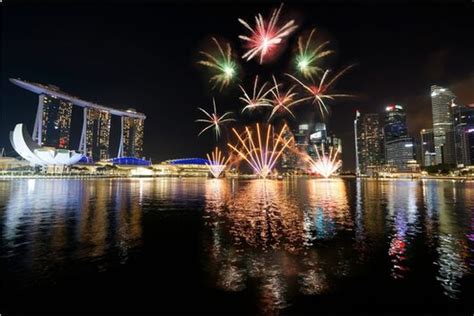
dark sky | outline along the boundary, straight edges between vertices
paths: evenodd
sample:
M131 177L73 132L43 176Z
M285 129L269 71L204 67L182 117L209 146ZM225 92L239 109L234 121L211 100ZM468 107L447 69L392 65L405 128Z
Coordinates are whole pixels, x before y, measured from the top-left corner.
M237 86L222 93L210 90L205 71L197 66L198 52L212 35L229 40L240 56L244 50L237 36L245 31L236 19L240 17L250 21L259 11L266 17L280 2L164 2L110 1L97 4L90 2L31 2L6 0L2 4L2 55L0 148L4 147L13 155L7 134L18 121L26 123L31 133L37 102L36 95L13 85L7 80L11 77L56 85L65 91L91 101L119 108L133 107L147 115L145 126L145 155L155 162L171 158L201 156L212 149L215 143L212 133L197 137L200 125L194 121L198 116L197 106L210 108L212 96L216 97L219 111L240 111ZM339 81L336 87L340 91L354 93L358 98L332 104L332 115L328 120L329 128L343 139L343 157L345 169L353 168L353 119L356 108L363 112L382 112L387 103L398 103L407 107L409 131L415 136L421 128L431 126L429 89L432 83L449 87L457 94L459 103L469 104L474 102L474 3L469 1L420 2L308 1L285 3L283 13L296 19L300 27L288 41L288 47L274 64L259 66L254 61L242 63L244 84L249 84L256 73L269 77L273 73L279 76L290 68L292 52L298 33L317 26L324 38L330 39L337 54L327 61L328 68L338 69L355 62L356 67ZM315 116L308 105L297 113L297 120L288 122L294 126ZM74 131L72 145L77 146L80 137ZM81 125L75 115L73 126ZM252 122L247 117L238 124Z

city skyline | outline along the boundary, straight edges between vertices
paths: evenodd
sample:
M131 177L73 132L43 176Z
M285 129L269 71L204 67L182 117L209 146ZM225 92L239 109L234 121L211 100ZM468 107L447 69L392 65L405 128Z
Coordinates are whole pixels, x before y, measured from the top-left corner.
M428 61L411 68L411 72L422 78L414 83L409 71L404 78L399 75L408 68L401 67L403 71L394 69L395 58L380 60L378 51L372 51L376 48L383 51L379 45L369 44L359 50L351 48L353 40L332 22L319 13L313 22L302 19L305 26L319 25L331 40L336 39L345 55L337 56L337 64L357 62L358 66L341 81L341 86L357 93L357 99L337 103L332 108L333 114L327 123L328 127L342 138L344 167L351 170L354 165L353 132L350 127L356 110L366 113L379 112L389 103L403 104L407 110L408 127L411 135L418 135L421 128L430 128L430 119L423 113L430 108L430 86L434 84L449 87L458 97L461 103L468 104L474 100L467 88L472 80L468 67L462 66L453 53L446 53L440 57L436 54L444 49L450 50L454 42L458 45L465 45L465 49L457 49L455 54L468 55L470 43L456 41L463 35L456 27L468 22L463 18L446 18L441 31L452 36L443 36L445 46L436 43L435 38L428 34L425 40L434 51ZM101 103L125 104L147 114L149 122L145 126L144 155L158 161L174 158L195 156L202 157L213 148L212 137L203 136L196 138L197 125L192 122L196 114L195 107L208 103L209 96L217 92L208 93L207 82L194 65L198 58L188 52L186 58L164 58L174 67L179 59L178 73L185 72L192 74L193 82L189 84L185 76L170 75L166 83L154 86L140 79L140 75L131 77L138 83L133 83L130 79L118 80L103 72L99 77L106 79L96 83L93 75L87 81L81 80L86 74L73 63L68 65L72 72L67 76L60 76L60 67L48 67L49 71L41 71L43 67L36 64L25 72L26 65L32 65L27 59L18 60L11 55L15 44L5 53L14 63L6 68L5 74L14 77L20 77L29 80L55 84L66 90ZM415 13L427 10L438 16L442 15L442 5L436 8L418 3L413 5L413 12L402 15L407 23L401 26L407 31L411 27L417 35L427 31L415 18ZM2 108L2 131L0 147L10 148L7 136L19 114L16 108ZM115 58L103 60L105 53L122 41L120 34L114 36L110 46L106 45L92 54L87 53L88 58L102 58L102 68L111 70L122 63ZM32 107L31 98L4 83L3 103L19 103L23 109ZM136 64L136 57L143 56L150 62L150 53L154 51L153 45L147 44L142 50L134 53L125 65L130 73L136 73L140 68L143 72L143 79L150 79L151 74ZM274 3L259 3L246 6L219 18L230 19L248 15L253 10L264 11L274 7ZM91 34L86 26L85 34L92 43L100 43L110 31L110 27L100 23L93 17L89 17L99 26L97 34ZM195 50L210 34L205 24L192 38L189 50ZM182 51L171 33L160 33L160 28L155 26L154 31L165 36L162 40L178 45L168 53L181 55ZM29 11L20 5L12 6L4 8L11 11L10 17L15 16L21 19L28 17ZM227 95L219 96L224 110L234 110L232 96L238 92L236 88ZM288 122L294 127L304 122L301 118L313 114L312 122L321 121L314 113L297 113L297 120ZM117 6L118 17L106 15L106 6L98 6L97 10L112 21L125 15L124 8ZM373 81L370 89L359 82L362 77L373 78L387 75L383 82ZM143 43L144 37L133 31L124 31L123 35L137 43ZM401 9L389 12L394 3L376 8L385 14L401 14ZM64 30L54 30L53 34L59 35L67 31L77 34L78 28L67 24ZM24 33L26 29L21 28L10 31L7 42ZM291 14L302 13L302 3L288 6ZM80 15L88 16L88 6L75 5ZM60 5L53 9L55 14L63 12L62 20L70 16ZM408 47L418 47L413 35L405 40ZM163 11L175 14L177 7L166 3ZM316 4L312 7L331 11L332 7L327 3ZM419 52L406 60L411 64L422 59ZM380 40L386 40L379 31L365 33ZM348 23L355 23L346 7L340 13L349 18ZM146 16L146 4L132 9ZM352 4L351 9L362 11L366 3ZM462 16L462 5L447 7ZM406 56L406 48L400 48L398 52L391 52L395 56ZM54 22L46 20L37 22L40 29ZM388 34L395 32L381 22L383 31ZM137 24L137 29L147 26L150 22L146 20ZM62 64L66 58L59 58L55 63ZM383 66L384 71L375 71L376 66ZM363 50L372 52L367 57L362 54ZM367 31L368 25L358 25L363 30ZM468 58L460 58L464 63L471 62ZM11 27L11 20L6 19L6 26ZM175 32L180 35L184 29L178 28ZM25 122L30 129L32 118ZM132 88L124 91L123 83ZM21 16L14 14L23 8ZM156 67L163 64L155 59ZM118 139L111 139L111 143L118 143ZM68 46L74 40L65 40ZM184 97L178 90L184 89ZM171 83L175 88L165 87ZM77 52L72 55L82 58ZM236 44L238 39L230 38ZM40 55L46 52L40 49ZM186 18L193 18L184 13ZM21 50L20 55L27 54ZM31 45L20 41L23 45Z

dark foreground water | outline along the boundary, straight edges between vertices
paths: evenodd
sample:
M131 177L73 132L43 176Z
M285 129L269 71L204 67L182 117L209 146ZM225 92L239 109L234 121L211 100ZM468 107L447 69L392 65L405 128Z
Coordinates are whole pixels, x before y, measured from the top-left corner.
M351 314L472 314L474 307L474 184L450 181L379 181L302 179L285 181L243 181L196 179L26 180L0 181L1 273L2 287L0 314L5 315L26 313L45 314L197 314Z

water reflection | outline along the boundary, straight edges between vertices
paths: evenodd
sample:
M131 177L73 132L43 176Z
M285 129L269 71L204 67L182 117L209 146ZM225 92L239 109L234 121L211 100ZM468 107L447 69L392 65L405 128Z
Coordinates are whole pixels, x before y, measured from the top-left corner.
M348 282L356 289L365 289L365 279L377 283L371 294L381 298L394 289L403 289L401 295L413 288L429 283L428 295L454 301L463 299L474 268L474 183L439 181L401 181L299 179L279 181L268 180L182 179L158 179L87 180L33 179L0 182L1 256L7 271L2 277L12 284L55 283L59 273L89 276L96 272L108 271L117 266L131 275L149 263L153 268L142 273L152 277L166 270L170 283L200 272L196 279L205 279L212 287L226 291L247 293L254 296L261 313L272 314L292 305L296 296L322 295L344 295ZM154 255L163 249L174 252L168 261L154 260ZM196 230L202 234L202 244L188 239ZM196 269L196 262L188 259L202 260L201 270ZM198 290L200 283L189 285ZM162 284L164 290L174 284Z
M466 233L464 229L469 227L463 224L469 221L468 213L456 202L458 200L456 187L460 184L449 182L442 186L437 186L428 190L428 199L434 202L432 208L436 216L433 216L437 221L438 226L436 251L438 255L438 259L435 263L438 268L438 272L437 279L443 288L446 295L452 298L458 297L461 285L460 281L465 274L469 272L467 262L469 254L467 244L467 240L464 238ZM426 183L426 187L433 187L434 183ZM472 192L472 187L468 187L467 190ZM471 203L471 211L473 210Z
M127 262L130 251L141 244L142 228L142 214L139 200L142 189L140 181L134 183L106 180L93 180L89 181L53 179L49 180L29 179L9 183L9 197L3 213L3 247L9 270L19 274L25 273L32 279L24 279L25 283L41 280L52 280L59 269L79 259L94 263L96 270L105 270L111 258L123 264Z
M472 258L472 246L468 247L468 237L472 237L472 225L464 225L462 220L472 223L473 196L467 195L472 188L457 190L453 187L465 184L412 181L366 181L360 180L350 183L340 180L320 180L310 179L303 181L269 181L229 182L225 180L213 180L206 183L205 225L209 226L210 232L206 237L203 249L207 250L209 278L214 286L229 291L239 291L250 289L256 292L262 313L274 313L289 305L292 297L299 294L314 295L336 291L341 278L356 273L358 265L368 263L376 255L385 253L389 261L387 274L394 280L418 277L422 279L427 272L417 267L431 264L437 267L436 279L447 297L458 298L462 277L473 271L467 264ZM452 196L465 191L461 199ZM354 191L354 200L348 195ZM423 260L433 258L431 263ZM456 206L461 201L466 204Z
M208 268L211 282L216 286L227 291L241 291L251 284L256 293L262 314L270 314L288 306L290 298L299 292L305 294L320 294L330 289L330 280L348 273L348 253L351 247L340 245L336 248L314 247L335 239L338 232L350 228L352 224L347 198L345 183L341 180L315 180L297 183L260 180L245 183L231 184L224 180L212 180L206 183L206 208L205 225L211 229L203 249L208 249Z

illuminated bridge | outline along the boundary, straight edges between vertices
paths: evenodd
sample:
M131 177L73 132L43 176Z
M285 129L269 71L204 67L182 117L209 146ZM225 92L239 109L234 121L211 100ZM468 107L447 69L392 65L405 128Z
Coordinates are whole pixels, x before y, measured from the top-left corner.
M141 157L143 150L143 135L145 115L137 112L133 109L120 110L83 100L62 91L56 86L29 82L17 79L9 79L14 84L39 95L39 99L33 133L33 140L39 145L65 149L69 149L72 112L73 105L83 107L83 119L80 143L78 149L82 154L95 160L105 160L110 158L109 144L111 123L111 115L121 116L121 135L117 157Z

